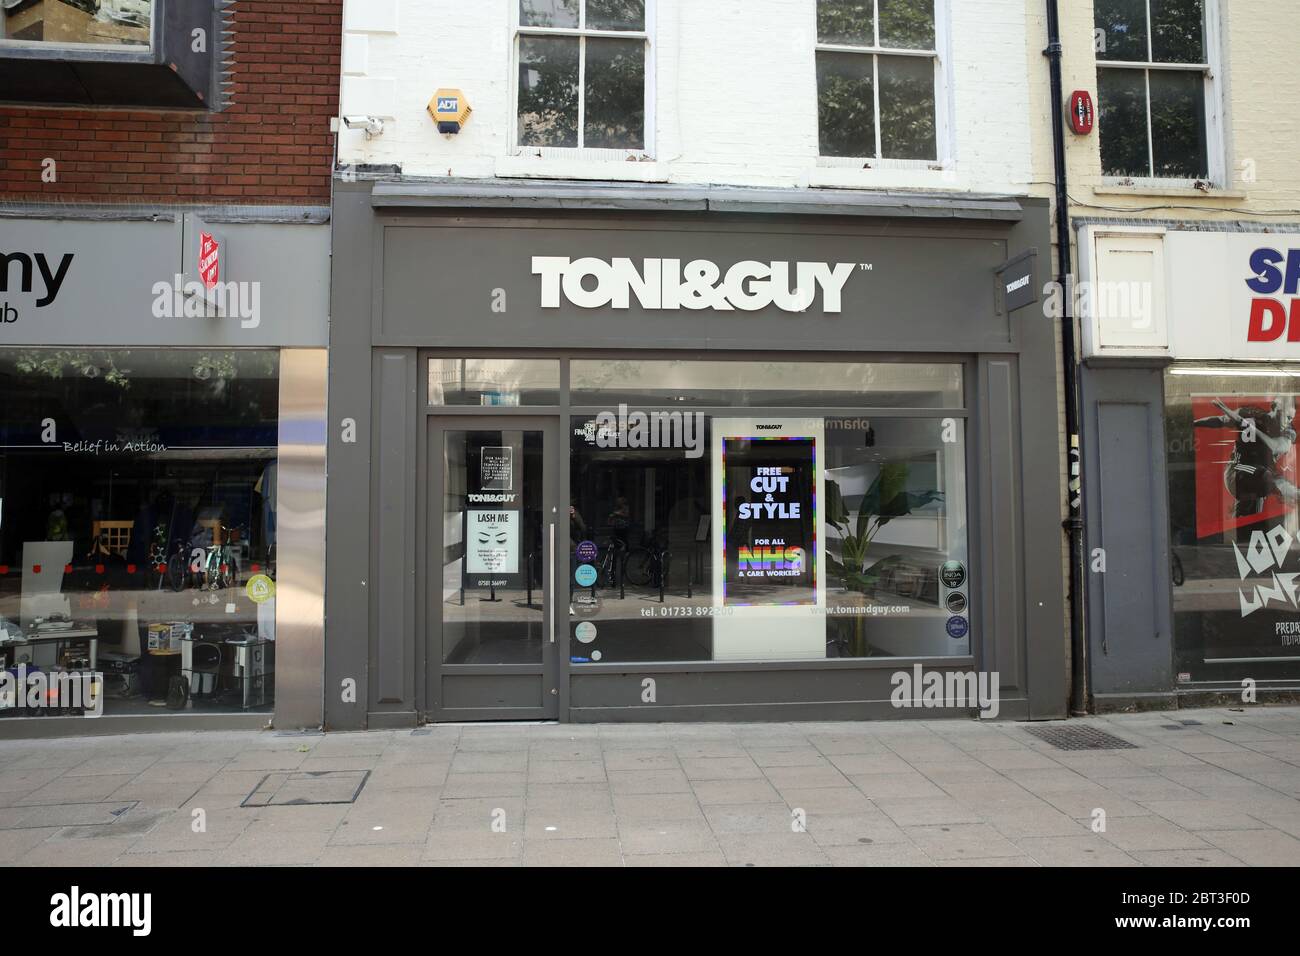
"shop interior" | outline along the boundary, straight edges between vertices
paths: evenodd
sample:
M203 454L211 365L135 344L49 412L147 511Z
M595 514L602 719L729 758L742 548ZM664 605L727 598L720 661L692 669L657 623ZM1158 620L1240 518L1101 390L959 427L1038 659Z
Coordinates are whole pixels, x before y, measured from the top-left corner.
M275 351L99 350L12 349L0 351L0 392L7 406L0 435L0 655L12 675L102 672L103 714L270 711L273 701L275 605L278 359ZM0 715L48 716L80 712L88 702L61 699L52 688L44 699L0 700Z

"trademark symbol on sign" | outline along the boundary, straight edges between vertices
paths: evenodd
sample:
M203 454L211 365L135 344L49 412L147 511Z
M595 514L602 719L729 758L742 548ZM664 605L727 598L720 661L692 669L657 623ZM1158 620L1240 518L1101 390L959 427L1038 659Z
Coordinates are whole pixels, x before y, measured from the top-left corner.
M860 269L863 271L873 271L873 263L860 263Z

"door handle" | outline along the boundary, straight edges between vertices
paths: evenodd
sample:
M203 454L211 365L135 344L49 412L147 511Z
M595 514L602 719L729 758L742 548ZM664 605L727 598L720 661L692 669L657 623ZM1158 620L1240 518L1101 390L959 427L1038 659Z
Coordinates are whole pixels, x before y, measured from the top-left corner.
M556 639L555 626L555 593L554 582L555 542L555 522L551 521L549 525L549 546L547 561L551 566L546 576L548 597L548 626L550 643L555 643Z

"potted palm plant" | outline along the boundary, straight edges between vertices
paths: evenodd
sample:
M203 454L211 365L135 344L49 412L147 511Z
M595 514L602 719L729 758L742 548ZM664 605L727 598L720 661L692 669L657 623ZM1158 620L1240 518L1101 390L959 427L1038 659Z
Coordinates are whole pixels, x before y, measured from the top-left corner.
M885 462L854 511L850 509L837 482L828 478L826 482L826 522L835 532L831 539L839 547L839 557L827 552L827 563L831 573L846 591L873 595L888 557L869 565L868 560L872 542L886 524L944 497L938 490L908 491L909 464L905 462ZM846 656L867 656L864 615L852 615L852 635L843 635L839 643ZM831 619L841 624L843 619Z

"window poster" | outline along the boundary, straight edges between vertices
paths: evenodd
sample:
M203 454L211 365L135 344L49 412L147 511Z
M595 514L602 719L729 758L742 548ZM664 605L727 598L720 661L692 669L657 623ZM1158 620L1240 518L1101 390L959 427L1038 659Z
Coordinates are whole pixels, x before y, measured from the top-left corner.
M812 437L726 437L723 442L723 510L724 606L809 605L816 603L816 528L815 524L816 444Z
M522 553L524 492L522 479L523 449L517 432L471 433L467 443L465 461L452 466L462 470L466 502L461 514L461 538L464 550L462 587L469 589L521 588L525 582L524 557Z
M466 569L469 574L516 574L519 570L520 512L516 510L469 510L467 514Z
M1171 401L1171 511L1173 538L1171 565L1179 678L1183 682L1209 679L1272 678L1276 673L1260 669L1266 661L1280 664L1300 654L1300 481L1297 471L1297 395L1261 390L1197 392Z

